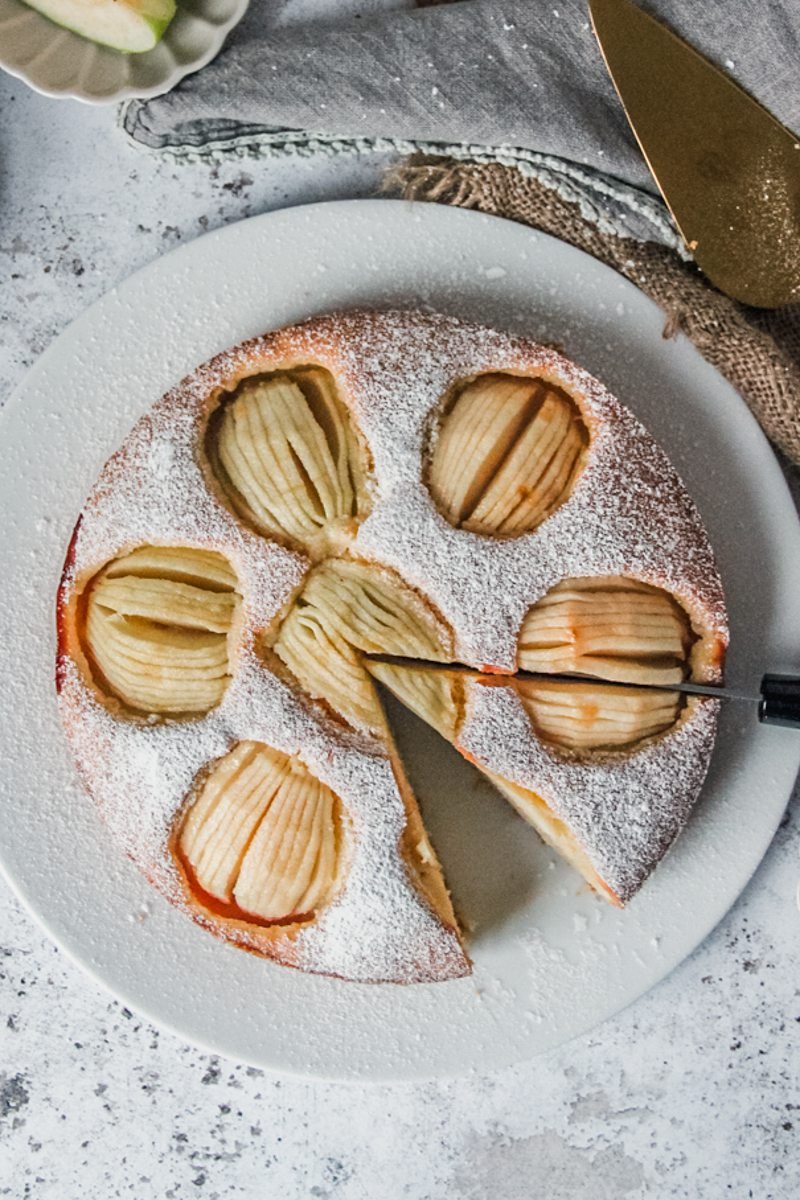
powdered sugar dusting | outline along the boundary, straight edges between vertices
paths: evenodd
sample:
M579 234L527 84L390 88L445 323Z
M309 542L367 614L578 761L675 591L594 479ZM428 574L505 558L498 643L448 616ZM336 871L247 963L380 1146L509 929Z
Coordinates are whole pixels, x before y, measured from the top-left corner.
M677 727L633 753L611 755L581 762L545 745L533 735L529 719L514 686L486 686L471 680L467 686L466 714L459 736L459 747L486 768L539 795L576 836L599 874L624 903L636 892L683 828L705 778L716 734L719 700L691 699Z
M199 771L243 739L260 741L299 758L341 797L353 829L347 848L351 858L345 889L316 921L275 945L276 955L305 969L362 981L383 980L399 982L463 975L467 966L454 931L446 930L410 885L397 845L406 820L391 762L382 748L364 736L348 733L294 693L251 652L243 652L238 669L221 705L202 720L183 723L165 721L148 725L115 716L96 699L74 664L68 664L60 696L69 722L71 745L80 771L88 781L117 843L173 903L186 907L182 882L167 846L176 816ZM237 941L264 951L263 939L239 930ZM203 922L224 935L226 929L208 917Z
M120 844L168 897L183 904L182 884L166 843L196 773L240 740L253 739L298 756L341 797L352 824L351 862L343 891L312 925L274 938L275 956L311 970L362 980L440 979L463 974L468 967L455 932L442 925L412 884L397 845L407 817L386 749L364 736L348 732L289 688L256 654L259 635L283 615L310 567L305 558L249 531L224 505L210 479L202 448L203 430L216 396L249 374L315 363L330 370L368 445L373 464L369 486L373 507L353 542L353 552L394 568L433 602L453 627L457 658L514 669L518 630L529 606L564 576L623 573L669 588L685 603L697 626L727 636L720 580L698 515L665 457L631 414L583 371L541 346L440 316L406 313L349 313L322 318L265 336L216 357L153 406L107 465L87 503L64 584L63 603L108 560L140 544L191 545L225 554L237 574L244 606L231 683L220 706L198 721L147 723L120 718L105 707L73 661L62 661L62 712L79 766ZM593 437L587 465L569 501L538 530L510 541L491 540L453 529L439 514L422 480L438 401L457 380L490 370L514 370L548 377L573 394ZM713 705L700 705L675 733L611 771L555 762L536 741L522 709L502 707L509 689L499 689L487 708L484 696L471 707L464 735L478 758L495 749L502 761L486 765L525 786L539 779L554 807L572 825L605 878L622 896L643 877L648 837L660 845L683 821L704 773L713 737ZM643 819L648 796L636 798L635 789L658 783L662 818ZM626 811L640 834L633 838L622 814ZM672 771L672 801L664 782Z
M113 558L141 544L192 546L214 550L226 555L237 574L246 608L245 625L254 630L266 627L285 606L303 580L308 565L303 558L250 532L225 508L208 487L201 465L199 429L209 393L192 397L189 388L184 395L168 394L139 421L119 452L108 462L88 503L76 540L70 572L72 580L84 580Z
M725 606L718 570L699 515L668 459L640 423L591 376L553 351L530 342L467 325L455 319L404 313L366 315L367 331L347 338L348 370L358 415L374 454L379 491L373 511L361 527L355 544L358 551L391 565L432 599L456 631L458 657L469 664L515 670L518 633L527 610L558 581L571 576L623 574L669 590L683 602L698 629L713 631L727 642ZM422 466L438 401L457 380L497 369L536 375L564 388L577 401L592 438L587 461L570 498L536 530L513 539L493 539L453 528L438 511L422 479Z
M278 336L220 356L154 405L108 463L86 505L64 582L63 603L109 560L140 544L186 545L216 550L227 557L236 571L244 608L232 680L221 705L202 719L189 722L136 722L107 710L71 659L61 665L61 704L76 760L119 844L169 899L184 905L183 887L167 845L176 817L198 772L238 741L251 738L297 756L341 797L352 826L351 860L344 890L314 923L274 941L276 956L306 968L352 979L407 981L464 975L468 967L456 933L443 925L413 886L397 846L407 817L387 751L373 740L346 731L302 699L273 674L255 652L258 636L284 612L310 567L306 559L244 528L219 500L205 475L202 434L212 394L282 357ZM320 359L310 344L298 347L301 362ZM252 945L265 949L256 933Z

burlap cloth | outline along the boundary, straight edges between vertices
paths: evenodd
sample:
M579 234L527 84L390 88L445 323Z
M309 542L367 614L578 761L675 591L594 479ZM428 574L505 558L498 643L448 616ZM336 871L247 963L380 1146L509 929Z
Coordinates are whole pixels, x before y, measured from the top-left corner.
M391 169L384 182L384 190L407 198L456 205L515 220L555 236L587 252L622 274L662 307L665 314L664 337L673 336L680 329L741 394L769 438L796 466L800 465L800 305L771 311L752 309L728 298L708 283L693 264L682 260L675 251L653 242L644 242L602 231L595 222L583 216L579 206L516 167L492 163L467 162L417 155Z

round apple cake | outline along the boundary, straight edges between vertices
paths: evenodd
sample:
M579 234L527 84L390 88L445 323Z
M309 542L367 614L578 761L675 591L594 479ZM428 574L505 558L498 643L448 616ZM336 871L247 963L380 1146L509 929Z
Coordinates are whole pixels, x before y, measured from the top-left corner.
M160 891L206 928L239 946L300 969L358 981L435 982L469 973L470 965L445 882L389 731L376 680L447 738L600 893L617 905L632 898L680 832L703 783L715 739L718 702L673 690L681 681L720 682L727 639L725 604L714 556L697 510L665 455L637 419L591 376L550 348L441 315L369 311L327 315L247 341L200 367L146 412L104 468L76 525L59 590L57 685L65 729L78 769L117 842Z

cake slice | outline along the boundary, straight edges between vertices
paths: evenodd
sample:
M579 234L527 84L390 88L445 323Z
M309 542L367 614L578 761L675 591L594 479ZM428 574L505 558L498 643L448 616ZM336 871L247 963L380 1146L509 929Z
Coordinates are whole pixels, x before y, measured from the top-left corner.
M681 830L703 781L715 733L718 701L692 699L685 703L677 691L580 681L524 680L436 667L369 664L369 671L402 700L414 695L413 711L435 728L487 777L530 825L600 894L618 906L628 901L645 881ZM416 677L437 676L435 693Z
M364 656L370 653L409 653L431 660L449 661L453 653L452 635L442 619L425 600L387 568L351 557L324 561L309 573L304 587L280 626L271 648L303 693L324 704L325 708L348 725L376 737L389 757L406 812L406 825L399 845L415 885L447 927L457 929L457 924L438 859L428 837ZM412 676L399 671L394 691L410 708L448 713L452 683L448 674L424 673Z

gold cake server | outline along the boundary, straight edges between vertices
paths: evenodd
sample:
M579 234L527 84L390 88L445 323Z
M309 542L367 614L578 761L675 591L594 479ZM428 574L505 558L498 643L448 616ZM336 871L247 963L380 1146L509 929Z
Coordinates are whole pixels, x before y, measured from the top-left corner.
M604 59L637 141L683 239L699 267L719 289L743 303L768 308L800 301L800 141L724 72L630 0L589 0L591 19Z

